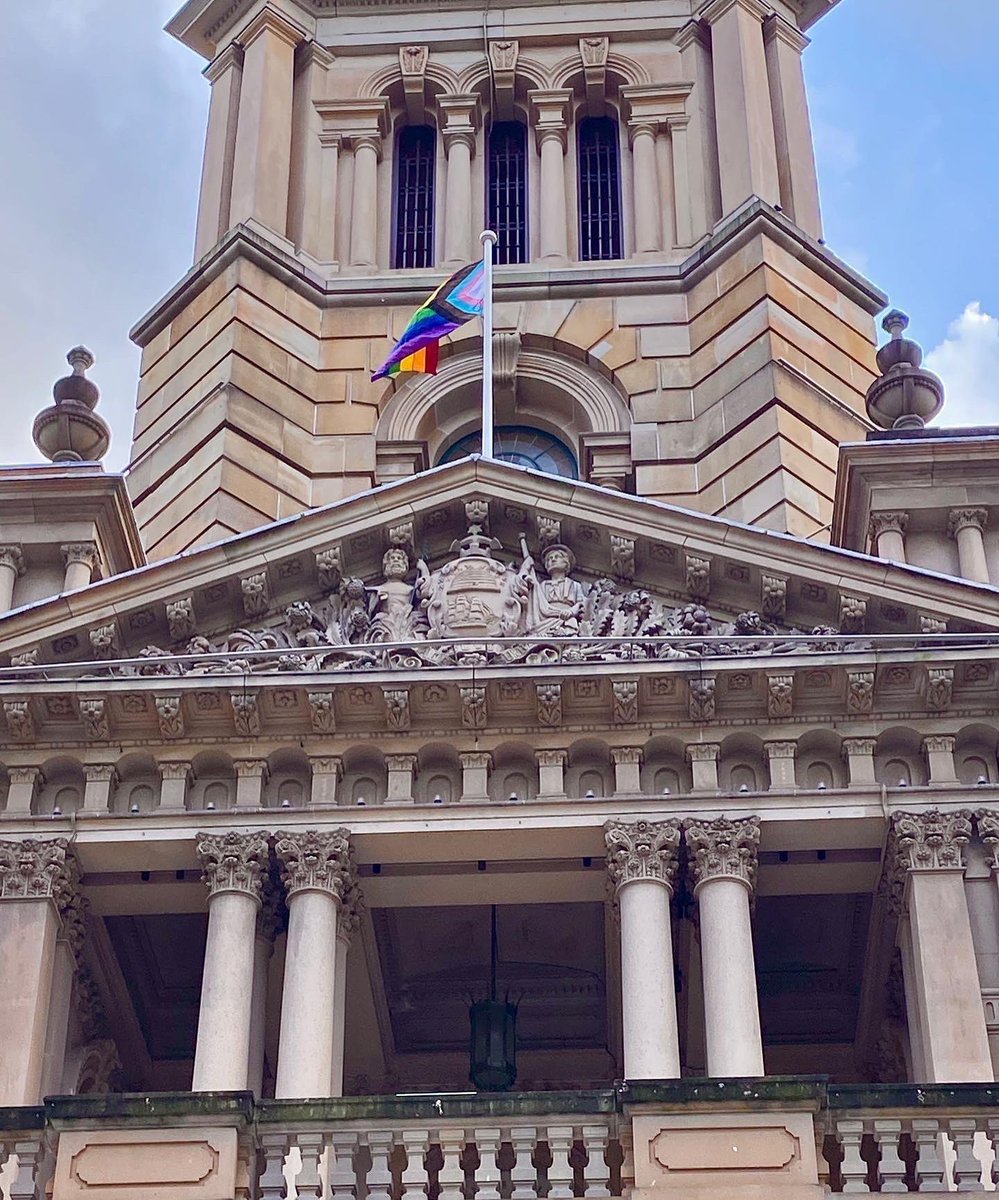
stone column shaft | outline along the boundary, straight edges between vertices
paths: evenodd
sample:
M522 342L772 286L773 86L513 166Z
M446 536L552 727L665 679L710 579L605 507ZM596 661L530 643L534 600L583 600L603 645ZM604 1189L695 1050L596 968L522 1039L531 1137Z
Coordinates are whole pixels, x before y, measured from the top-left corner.
M872 552L877 556L890 561L906 563L904 535L908 520L908 513L879 511L871 513L869 521Z
M334 1032L336 1003L336 946L341 900L353 877L347 830L324 834L311 831L279 838L274 849L284 867L283 876L288 894L289 920L275 1098L320 1098L329 1096L333 1071Z
M350 261L352 266L374 268L377 260L377 169L380 151L378 142L373 137L357 138L354 145L354 168L351 221L351 254Z
M567 113L571 92L564 90L552 91L532 91L530 95L540 156L540 195L539 254L542 260L564 262L568 256L567 223L568 217L564 163L567 133Z
M762 22L769 9L761 0L714 0L700 14L711 26L716 127L723 215L729 214L754 195L771 204L779 203L780 195L777 165L777 156L762 28Z
M98 560L97 547L93 542L65 544L61 547L65 568L63 590L67 592L89 586Z
M363 910L363 897L355 879L346 890L339 918L335 952L335 998L333 1018L333 1042L330 1087L330 1095L336 1097L343 1096L346 1034L346 994L349 953L352 941L359 927Z
M241 38L244 56L234 157L229 225L255 219L281 236L287 235L291 154L295 47L303 38L302 31L271 9L265 9L250 25Z
M70 943L63 937L58 937L56 942L43 1062L41 1096L61 1094L72 1004L73 977L77 965Z
M318 222L316 255L321 262L335 264L339 251L336 235L338 215L339 157L342 140L339 134L323 132L320 136L322 155L320 216Z
M698 238L694 216L695 209L692 199L696 186L691 177L692 158L689 152L688 117L670 117L667 122L673 179L674 210L677 246L684 247L692 245Z
M635 244L635 252L639 254L657 252L661 250L662 215L655 146L656 130L654 125L647 123L632 126L631 135Z
M269 857L265 835L228 833L220 836L199 835L197 847L210 893L208 929L192 1087L193 1091L245 1090L248 1079L257 915L259 911L261 879Z
M764 1075L764 1066L749 902L755 882L760 831L756 817L734 822L721 818L711 821L685 821L686 843L694 859L695 896L699 910L708 1075L715 1077L756 1077Z
M625 1078L630 1080L680 1078L680 1063L670 913L672 890L678 864L679 822L637 822L630 824L611 822L605 826L609 876L614 884L620 909L622 1012Z
M24 560L20 545L5 545L0 547L0 614L10 611L13 606L13 600L14 590L17 578L24 573Z
M965 579L986 584L990 583L990 575L983 534L987 521L988 511L982 508L952 509L949 515L949 531L957 540L960 573Z
M444 252L445 265L449 266L466 262L470 256L470 213L472 200L471 179L471 162L473 143L470 135L452 137L447 143L447 165L445 201Z
M248 1041L248 1063L246 1087L258 1098L262 1096L264 1074L266 1039L268 978L273 946L271 938L261 930L258 919L254 947L250 1025Z
M804 232L816 239L822 236L819 194L807 98L801 56L809 40L786 20L774 14L765 23L766 56L776 145L781 204L787 213Z
M194 261L200 260L218 241L228 228L243 55L240 47L232 44L216 57L203 72L211 87L211 94L200 191Z

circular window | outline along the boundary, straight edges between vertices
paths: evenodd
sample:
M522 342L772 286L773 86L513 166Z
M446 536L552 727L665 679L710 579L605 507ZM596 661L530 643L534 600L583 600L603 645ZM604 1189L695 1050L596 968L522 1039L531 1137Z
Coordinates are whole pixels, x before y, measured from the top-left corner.
M576 458L566 444L549 433L525 426L497 426L494 431L494 457L499 460L529 467L547 473L574 479L578 478ZM481 431L476 431L460 439L449 447L439 459L440 465L481 452Z

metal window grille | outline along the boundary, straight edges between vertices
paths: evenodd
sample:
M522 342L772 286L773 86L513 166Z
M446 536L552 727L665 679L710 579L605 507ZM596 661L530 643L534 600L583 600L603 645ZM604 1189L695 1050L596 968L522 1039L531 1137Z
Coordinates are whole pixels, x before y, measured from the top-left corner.
M434 264L434 231L436 132L431 126L409 126L400 131L397 147L396 180L396 229L394 263L397 268L425 268Z
M495 253L495 261L500 264L523 263L528 260L527 221L527 128L518 121L493 124L489 137L488 176L489 225L499 235Z
M607 117L589 117L579 122L577 143L580 259L584 261L617 259L622 256L620 196L620 167L618 129L615 121Z

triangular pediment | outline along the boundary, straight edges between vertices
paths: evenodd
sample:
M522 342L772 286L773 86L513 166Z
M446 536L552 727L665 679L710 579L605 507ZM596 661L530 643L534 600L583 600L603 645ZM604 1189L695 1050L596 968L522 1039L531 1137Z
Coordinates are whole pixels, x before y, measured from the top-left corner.
M0 621L2 662L46 664L213 654L250 654L261 668L268 658L289 668L328 650L327 667L352 662L383 645L481 639L533 639L673 638L678 653L701 653L696 639L737 640L747 653L778 653L782 637L909 634L999 629L999 590L514 466L472 458L428 472L13 612ZM567 558L547 554L553 545L567 547ZM396 550L386 580L386 554ZM567 562L569 575L556 586Z

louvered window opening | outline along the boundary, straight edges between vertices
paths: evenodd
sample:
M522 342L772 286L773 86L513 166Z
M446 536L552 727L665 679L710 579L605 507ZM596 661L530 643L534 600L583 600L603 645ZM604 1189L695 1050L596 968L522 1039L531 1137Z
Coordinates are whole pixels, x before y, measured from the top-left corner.
M394 261L397 268L410 269L434 266L434 231L436 132L431 126L408 126L399 135L397 152L396 233Z
M622 255L620 196L620 166L617 124L610 118L584 118L579 124L577 150L578 166L580 260L585 261L619 259Z
M500 264L524 263L528 260L527 245L527 176L526 127L518 122L502 122L494 125L490 131L488 183L489 193L489 225L499 235L495 253L495 261Z

